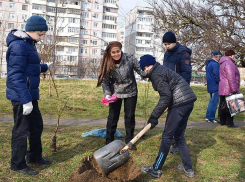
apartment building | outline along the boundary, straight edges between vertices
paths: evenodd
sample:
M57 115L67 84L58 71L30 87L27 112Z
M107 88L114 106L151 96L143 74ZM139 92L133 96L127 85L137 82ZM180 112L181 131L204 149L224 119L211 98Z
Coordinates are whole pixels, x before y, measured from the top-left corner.
M47 21L49 31L47 32L45 42L54 53L55 60L57 64L56 74L62 74L75 75L83 73L86 76L95 76L99 66L103 51L108 42L117 40L117 30L118 8L119 0L1 0L0 5L0 18L1 22L0 27L1 39L4 44L6 34L12 29L24 29L26 21L31 15L39 15L44 17ZM3 63L2 72L6 72L6 58L3 56ZM6 44L4 48L2 52L6 52ZM4 56L7 53L3 53Z
M157 60L161 63L162 62L163 54L161 50L161 39L157 37L153 30L152 25L154 24L153 9L148 7L141 7L137 6L128 13L126 17L125 28L125 52L135 54L135 56L138 60L142 55L149 54L155 56Z

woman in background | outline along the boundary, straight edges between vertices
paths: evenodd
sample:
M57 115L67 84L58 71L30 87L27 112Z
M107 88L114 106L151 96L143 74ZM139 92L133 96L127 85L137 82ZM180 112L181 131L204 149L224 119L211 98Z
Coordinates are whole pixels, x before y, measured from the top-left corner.
M227 125L227 127L235 128L239 126L234 124L233 119L230 114L229 110L226 103L225 97L234 94L239 93L240 85L240 76L239 71L236 65L234 60L235 58L235 52L232 50L229 50L225 51L225 56L222 57L219 62L220 64L220 80L219 85L220 105L220 125Z

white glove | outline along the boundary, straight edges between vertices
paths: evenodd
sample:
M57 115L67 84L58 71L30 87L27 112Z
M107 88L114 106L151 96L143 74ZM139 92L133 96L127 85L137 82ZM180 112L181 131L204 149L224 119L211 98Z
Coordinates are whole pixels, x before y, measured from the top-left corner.
M27 102L29 103L23 104L23 115L27 115L31 113L33 109L33 107L32 102Z
M48 69L50 69L53 64L53 62L48 62L46 63L48 67Z
M106 95L106 97L105 98L109 100L110 100L111 95L110 97L110 95Z

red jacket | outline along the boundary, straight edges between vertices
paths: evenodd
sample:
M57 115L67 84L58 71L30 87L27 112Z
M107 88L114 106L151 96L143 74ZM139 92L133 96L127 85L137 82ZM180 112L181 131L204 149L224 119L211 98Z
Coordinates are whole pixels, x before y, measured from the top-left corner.
M235 61L229 57L225 56L224 56L220 59L219 64L220 62L220 74L219 91L219 95L223 96L227 96L233 93L239 92L240 84L240 74L238 69L235 64Z

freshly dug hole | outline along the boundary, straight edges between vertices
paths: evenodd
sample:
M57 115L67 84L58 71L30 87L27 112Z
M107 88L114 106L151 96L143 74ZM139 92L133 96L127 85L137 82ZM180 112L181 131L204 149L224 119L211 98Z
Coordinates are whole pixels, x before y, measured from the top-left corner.
M80 182L136 182L140 181L140 177L141 171L139 167L135 165L132 159L131 157L124 165L123 165L109 174L107 175L103 174L95 159L92 157L87 157L79 168L77 173L72 176L68 181L69 182L79 181Z

